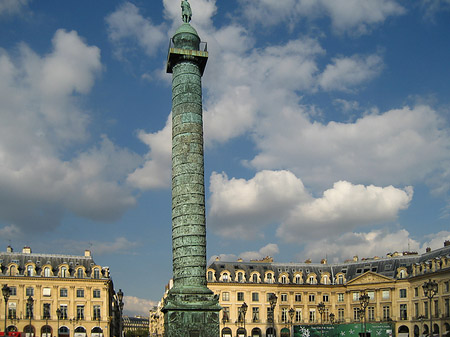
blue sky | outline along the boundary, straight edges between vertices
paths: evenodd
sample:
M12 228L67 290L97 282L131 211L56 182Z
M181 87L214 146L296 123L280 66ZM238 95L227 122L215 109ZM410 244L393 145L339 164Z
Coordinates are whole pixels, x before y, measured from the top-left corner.
M449 239L450 153L449 113L450 103L450 2L446 0L397 1L393 0L191 0L192 24L208 44L209 60L203 77L205 148L205 182L207 194L208 259L255 259L269 255L279 262L314 260L342 261L355 255L362 257L384 256L387 252L441 247L445 239ZM90 248L97 263L110 267L116 289L121 288L127 296L125 309L130 314L146 310L161 297L171 274L171 246L170 137L171 77L164 71L170 37L181 23L180 1L58 1L6 0L0 3L0 244L4 250L9 243L17 250L28 244L37 253L81 254Z

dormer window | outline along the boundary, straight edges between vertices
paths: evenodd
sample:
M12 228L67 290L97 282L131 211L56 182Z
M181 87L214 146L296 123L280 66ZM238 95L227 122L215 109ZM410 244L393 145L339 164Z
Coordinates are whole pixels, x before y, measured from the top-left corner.
M61 267L61 274L60 272L61 277L67 277L67 268L65 267Z
M213 280L213 273L212 271L208 271L207 276L207 278L208 282L212 282Z
M100 272L99 268L95 268L94 270L93 277L95 279L99 279L100 277Z
M84 277L84 273L82 268L78 268L80 269L77 269L77 278L82 278Z
M301 284L301 276L300 275L296 275L295 278L295 283L297 284Z
M281 278L281 283L283 284L287 284L288 282L287 283L287 279L286 275L283 275Z
M32 265L28 265L30 266L27 266L27 276L33 276L34 274L34 269Z
M224 273L222 277L223 282L228 282L228 274L226 273Z
M252 277L252 282L257 283L258 283L258 275L257 274L253 274Z
M44 270L44 277L50 277L50 269L49 267L45 267Z
M267 275L267 282L269 283L273 283L273 281L272 274L270 273L268 274Z

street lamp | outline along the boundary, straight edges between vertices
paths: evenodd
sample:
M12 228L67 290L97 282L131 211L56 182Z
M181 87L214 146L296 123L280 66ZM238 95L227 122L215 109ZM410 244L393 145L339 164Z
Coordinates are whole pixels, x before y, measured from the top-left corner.
M123 309L124 305L123 300L123 295L124 295L121 289L120 288L117 294L119 307L119 327L120 337L124 336L123 335L123 333L122 328L123 330L122 321Z
M59 308L58 307L56 311L57 317L57 337L59 337L59 321L61 317L61 309Z
M240 310L243 316L244 330L246 335L245 324L245 318L248 307L248 305L244 302L240 308Z
M29 337L32 337L32 329L31 322L33 314L33 305L34 301L31 295L30 295L27 300L27 304L29 319L30 320L29 325L29 333L30 333Z
M433 334L432 312L432 299L436 294L438 291L438 285L436 281L430 279L429 281L424 283L422 287L423 287L424 295L429 299L430 315L430 336L434 335Z
M5 315L4 332L4 336L8 335L7 334L7 330L6 332L7 326L7 305L11 292L10 288L9 288L6 283L2 288L2 292L5 302Z
M329 317L330 321L330 322L332 325L333 330L332 335L333 337L334 335L334 327L335 319L335 315L334 313L330 313Z
M289 310L289 313L291 325L291 330L292 336L294 336L293 325L293 320L295 312L294 308L291 307Z
M273 337L277 336L276 335L275 330L275 319L274 311L277 301L277 296L273 293L271 293L269 297L269 301L271 310L272 320L272 329Z
M369 303L370 298L368 294L364 292L363 293L359 298L361 310L361 313L363 317L364 327L364 336L366 336L366 317L365 312L367 307Z
M321 301L318 305L318 310L321 317L321 337L323 334L323 314L325 310L325 304L322 302Z

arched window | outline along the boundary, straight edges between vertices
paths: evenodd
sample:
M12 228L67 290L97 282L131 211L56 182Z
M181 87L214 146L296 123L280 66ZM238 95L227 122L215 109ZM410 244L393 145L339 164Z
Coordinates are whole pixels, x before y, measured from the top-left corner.
M207 276L207 278L208 282L212 282L213 280L213 273L212 271L208 271Z
M238 281L239 282L243 282L243 273L241 272L239 272L237 276L238 276L237 282Z
M328 284L329 284L328 280L328 276L326 275L324 275L323 278L323 284L327 285Z
M344 282L344 278L342 274L338 276L338 284L343 284Z
M256 273L252 275L252 280L254 283L258 283L258 276Z
M11 265L10 268L10 276L15 276L16 274L16 267L15 265Z
M281 278L281 283L283 284L287 284L288 282L287 283L287 279L286 275L283 275Z
M226 273L225 272L222 276L222 281L224 282L228 282L228 274Z
M50 269L49 267L45 267L44 270L44 277L50 277Z
M65 267L61 267L61 274L60 272L61 277L67 277L67 268Z
M27 268L27 276L33 276L34 274L34 269L32 265L28 265Z
M301 282L301 276L300 275L296 275L295 278L295 282L296 284L300 284Z
M269 283L273 283L273 276L270 272L268 275L267 273L267 282Z
M94 274L92 275L94 275L94 279L99 279L100 277L100 272L99 268L95 268L94 270Z
M309 279L309 284L315 284L315 280L314 276L310 276Z
M83 278L84 276L84 272L82 268L79 268L77 271L77 278Z
M401 269L403 270L400 270L399 274L399 278L402 279L406 277L406 273L405 270Z

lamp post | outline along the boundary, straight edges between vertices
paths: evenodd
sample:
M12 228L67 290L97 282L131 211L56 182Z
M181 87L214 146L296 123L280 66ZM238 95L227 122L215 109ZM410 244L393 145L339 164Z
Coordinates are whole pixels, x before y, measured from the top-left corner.
M7 334L7 305L10 295L11 291L9 287L8 287L6 283L2 288L2 293L4 298L5 304L5 315L4 332L4 336L8 335Z
M332 336L334 336L334 327L335 319L335 315L334 313L330 313L329 318L330 318L330 322L332 325L333 331Z
M124 295L121 289L120 288L117 294L119 307L119 329L120 337L124 336L123 335L123 331L122 330L123 328L122 323L123 325L122 319L124 303L123 302L123 295Z
M245 324L246 322L245 318L248 307L248 305L244 302L240 308L240 310L243 316L243 320L244 326L245 335L247 335L245 328Z
M321 336L323 336L323 314L325 310L325 304L322 302L321 301L318 305L318 310L321 317Z
M60 308L57 308L56 312L57 316L57 337L59 337L59 321L61 316L61 312Z
M274 311L277 301L277 296L273 293L272 293L269 298L270 308L271 308L272 324L272 329L273 337L276 337L275 328L275 318Z
M429 281L424 283L422 287L423 287L424 294L429 300L429 305L430 311L429 309L430 315L430 336L434 335L433 334L432 312L432 299L436 294L438 291L438 285L436 281L430 279Z
M291 307L289 310L289 313L291 325L291 335L292 337L294 336L293 325L293 320L295 312L295 309Z
M32 337L32 329L31 322L33 314L33 305L34 301L31 295L30 295L27 300L27 304L29 319L29 337Z
M364 327L364 336L366 336L366 317L365 312L367 307L369 303L370 298L368 294L364 292L363 293L359 298L360 303L361 313L363 317Z

